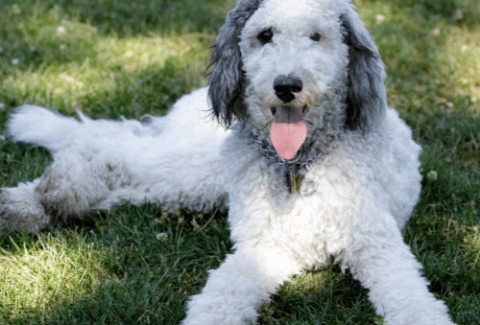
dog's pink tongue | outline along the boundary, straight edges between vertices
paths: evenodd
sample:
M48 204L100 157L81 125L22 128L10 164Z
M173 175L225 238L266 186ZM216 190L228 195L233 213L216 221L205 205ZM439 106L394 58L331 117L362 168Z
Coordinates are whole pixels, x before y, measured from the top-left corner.
M307 135L307 129L304 121L297 123L273 123L272 125L270 134L273 145L276 150L278 155L282 158L288 160L293 158L305 140Z

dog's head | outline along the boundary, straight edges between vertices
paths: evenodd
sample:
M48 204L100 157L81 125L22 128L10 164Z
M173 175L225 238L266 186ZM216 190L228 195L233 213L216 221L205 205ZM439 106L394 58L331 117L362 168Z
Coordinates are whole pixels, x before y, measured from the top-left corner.
M238 0L236 6L229 14L224 25L220 30L213 48L211 64L214 68L211 77L209 96L214 114L228 126L236 118L242 120L251 119L254 123L267 125L271 122L285 123L305 121L317 128L322 126L323 114L321 106L327 98L339 97L343 102L343 126L349 129L367 131L382 118L386 105L386 91L384 85L385 71L377 48L368 31L348 0Z

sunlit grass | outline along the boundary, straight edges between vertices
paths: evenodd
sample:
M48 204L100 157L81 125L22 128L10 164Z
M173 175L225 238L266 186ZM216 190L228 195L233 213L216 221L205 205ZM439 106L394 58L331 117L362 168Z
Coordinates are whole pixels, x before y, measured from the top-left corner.
M97 37L95 41L91 41L91 54L78 59L46 66L41 66L35 69L16 70L4 79L3 86L5 92L27 103L36 102L41 105L56 108L71 114L75 111L75 107L79 107L88 113L95 108L90 101L92 97L106 96L120 92L130 98L122 98L111 104L127 106L140 95L138 87L143 90L142 96L145 96L146 83L150 82L154 83L160 88L156 91L162 91L162 79L170 79L181 80L181 75L185 75L184 80L187 84L175 94L177 98L181 91L187 92L193 87L207 84L204 73L208 56L205 49L213 40L212 35L194 34L164 37L159 36L123 38L107 37ZM143 107L134 107L138 111L159 114L167 109L169 104L172 100L167 92L155 96L164 96L155 105L153 111L145 102ZM196 65L191 63L202 58L202 64ZM60 50L59 55L63 55L66 50ZM154 78L159 80L150 80Z
M7 239L11 248L7 250L0 247L0 263L2 271L2 283L0 292L1 308L12 315L6 317L15 317L19 314L32 313L44 315L53 306L70 304L75 300L93 294L99 283L99 279L104 277L102 273L102 260L105 258L94 244L86 242L85 237L73 232L54 232L47 235L38 237L32 242L33 236Z
M422 156L423 191L421 199L404 234L405 239L424 266L424 274L431 282L430 289L448 304L452 316L458 324L480 324L480 116L480 5L475 0L386 0L354 1L378 45L388 73L388 100L413 129L415 139L424 149ZM113 0L23 1L3 0L0 12L0 134L4 137L4 125L10 112L22 103L39 104L73 116L77 106L91 116L117 119L121 116L137 118L145 114L163 114L183 94L208 83L205 70L215 34L235 1L194 0L145 0L131 1ZM119 211L96 215L92 221L37 235L13 233L0 237L0 324L177 324L183 318L186 298L200 291L208 276L207 269L216 268L230 250L229 234L225 215L192 215L185 211L167 216L154 206L136 208L125 205ZM262 307L260 324L383 324L367 300L367 292L347 274L335 267L327 270L314 270L295 277L282 287L271 303ZM10 186L40 176L51 159L46 151L0 138L0 186Z

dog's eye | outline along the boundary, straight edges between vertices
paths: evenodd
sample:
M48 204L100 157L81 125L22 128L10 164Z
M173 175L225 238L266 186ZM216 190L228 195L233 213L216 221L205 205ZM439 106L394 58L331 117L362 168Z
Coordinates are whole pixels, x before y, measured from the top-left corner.
M262 31L257 37L258 39L262 44L263 45L272 41L273 33L271 29L269 29Z
M314 32L316 33L311 34L310 38L312 41L316 41L316 42L320 41L321 37L321 36L318 32Z

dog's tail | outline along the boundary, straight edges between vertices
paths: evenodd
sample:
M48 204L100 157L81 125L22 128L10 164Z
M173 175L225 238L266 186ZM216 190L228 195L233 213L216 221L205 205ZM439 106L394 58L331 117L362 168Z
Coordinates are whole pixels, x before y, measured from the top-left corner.
M126 133L132 133L138 136L142 136L161 132L160 128L153 129L144 127L139 121L133 120L127 120L122 117L122 121L93 120L85 116L81 111L77 110L78 120L72 117L62 116L57 112L42 107L31 105L23 105L15 110L11 115L7 124L7 134L12 137L14 141L20 141L44 147L54 154L82 141L96 141L102 138L112 138Z
M23 105L15 110L11 115L7 124L7 134L11 136L14 141L19 141L41 146L47 148L50 152L54 153L70 145L78 132L76 131L81 127L81 123L72 117L65 117L56 112L42 107L31 105Z

